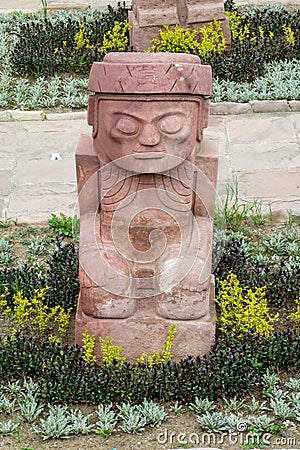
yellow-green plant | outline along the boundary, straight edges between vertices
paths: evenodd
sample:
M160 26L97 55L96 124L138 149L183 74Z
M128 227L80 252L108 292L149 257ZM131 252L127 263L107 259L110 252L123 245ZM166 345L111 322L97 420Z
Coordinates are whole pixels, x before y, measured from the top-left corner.
M103 43L101 49L105 54L111 51L125 51L128 46L129 39L128 38L128 31L131 27L127 21L121 22L116 21L112 30L105 33L103 39Z
M226 40L222 30L220 21L216 19L210 22L208 26L203 26L197 33L197 30L192 31L188 28L186 29L182 28L177 25L175 26L174 30L170 30L169 25L164 25L163 29L159 30L160 35L160 39L153 38L153 46L147 51L160 52L183 53L190 53L199 55L201 57L205 57L212 53L222 53L226 48Z
M117 366L118 364L120 367L123 363L125 359L124 357L121 357L122 349L122 347L118 345L114 345L113 340L111 337L107 337L104 341L104 339L100 337L99 340L104 364L108 366L112 365L112 364L114 360L118 362Z
M200 57L205 57L213 53L220 54L226 50L226 39L222 30L221 26L221 22L216 19L210 22L208 26L203 26L205 27L200 28L199 32L201 35L201 39L200 44L198 49L198 53Z
M163 26L164 29L159 30L160 39L152 38L153 45L148 51L158 52L181 53L189 53L198 54L199 43L196 39L197 34L197 30L192 31L188 28L184 29L176 25L174 31L169 29L168 24Z
M229 329L240 337L246 332L251 331L268 337L274 329L272 323L278 319L279 313L271 317L266 297L266 287L257 288L254 292L250 289L241 286L236 275L230 272L225 280L220 281L220 289L216 298L216 302L220 308L220 314L217 320L220 325L220 329L225 332Z
M34 290L34 294L32 298L27 298L22 291L18 291L13 298L13 304L9 305L6 299L8 293L7 289L0 297L0 312L12 322L14 326L12 333L18 332L24 330L28 332L32 335L39 338L44 337L48 337L53 342L58 342L60 338L65 336L69 325L71 308L66 311L64 308L59 305L50 308L45 302L46 291L50 288L46 287L44 288ZM56 338L51 332L51 327L56 323L58 336Z
M291 313L289 317L298 324L300 324L300 294L298 298L298 299L295 300L295 302L297 306L297 310L293 313Z
M92 45L90 45L88 37L84 27L84 24L81 20L80 24L80 28L78 32L74 35L74 39L75 49L78 50L83 49L81 48L92 49L95 47Z
M95 336L89 334L88 330L85 330L85 331L82 336L83 346L82 345L83 351L83 360L88 364L95 364L96 362L96 358L94 354L95 340Z
M242 41L246 39L248 39L250 33L249 28L247 25L242 25L242 21L245 17L246 16L240 14L236 11L227 11L226 14L229 20L229 25L230 27L232 40L237 40Z
M286 40L289 44L294 45L295 43L295 36L294 32L290 27L285 24L282 25L282 26Z
M176 325L171 325L168 331L168 336L160 354L158 351L154 351L152 355L148 355L144 353L141 357L137 359L137 364L146 363L150 368L154 366L152 365L158 364L162 364L167 362L172 358L171 349L172 348L175 335L176 331Z

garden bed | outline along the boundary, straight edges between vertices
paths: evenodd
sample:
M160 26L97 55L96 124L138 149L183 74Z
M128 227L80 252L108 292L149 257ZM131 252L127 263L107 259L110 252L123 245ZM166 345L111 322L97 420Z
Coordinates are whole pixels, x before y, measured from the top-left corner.
M9 383L31 377L38 385L37 404L44 404L44 411L31 425L20 419L20 411L0 414L0 424L9 420L20 425L18 432L1 438L4 445L14 450L25 448L41 449L52 448L76 449L139 448L186 448L206 445L209 439L212 447L232 448L232 439L238 439L235 449L252 448L251 443L247 446L248 433L258 427L248 422L250 415L243 405L237 406L243 400L249 405L256 401L271 409L255 413L257 417L268 415L270 423L265 425L266 431L257 434L277 446L280 441L285 448L295 448L299 439L298 403L300 384L288 389L286 383L290 378L297 379L300 361L299 325L288 316L297 310L295 300L299 292L300 226L290 220L287 224L277 224L259 214L255 217L241 205L235 210L222 211L222 220L226 220L227 236L222 238L216 234L215 255L218 261L215 268L216 275L224 280L229 271L235 269L243 285L252 285L253 290L262 283L267 285L271 317L280 312L280 319L273 324L276 331L266 338L247 331L242 340L234 338L230 330L217 332L217 343L208 359L188 359L177 365L170 361L156 367L125 365L119 368L118 359L110 365L97 368L84 362L82 352L73 348L74 308L68 333L61 344L42 344L41 340L31 337L29 328L6 343L2 340L0 347L2 393L12 400L13 394L6 389ZM9 225L1 228L1 247L0 288L2 293L8 279L3 274L4 267L18 266L21 261L36 269L40 267L51 289L50 267L55 271L53 291L59 294L59 299L54 295L45 300L52 306L59 303L75 307L78 292L74 283L72 299L64 287L66 274L60 267L60 260L77 276L76 242L68 236L73 224L64 217L57 217L52 223L56 231L47 226L35 227ZM126 402L141 405L145 397L161 406L168 417L156 426L148 426L136 433L125 433L118 428L125 425L120 417L110 436L101 436L102 430L96 425L98 417L96 412L99 404L112 402L114 414L118 412L116 406ZM84 436L71 435L69 439L45 441L32 427L41 427L40 418L47 418L47 404L69 404L69 409L79 408L86 418L90 413L90 424L94 424L94 429ZM210 413L217 412L222 415L214 417L215 429L210 432L206 425L198 424L206 415L201 411L191 411L189 407L197 399L210 399L215 406ZM27 287L28 299L34 288L46 285L41 279L34 287L33 278L24 275L22 271L16 273L9 288L16 292ZM281 401L296 410L284 419L274 416L274 404ZM221 418L238 416L239 430L227 431ZM259 262L264 270L249 269ZM16 405L25 399L18 393ZM216 227L220 222L220 210L216 219ZM274 286L282 295L274 295ZM11 331L6 318L6 332ZM261 274L270 266L269 274ZM292 260L296 263L292 273ZM243 426L249 430L241 432ZM278 266L285 268L278 272ZM81 404L74 404L76 398ZM288 393L283 395L278 389ZM220 288L217 282L217 294ZM100 435L94 433L97 428Z

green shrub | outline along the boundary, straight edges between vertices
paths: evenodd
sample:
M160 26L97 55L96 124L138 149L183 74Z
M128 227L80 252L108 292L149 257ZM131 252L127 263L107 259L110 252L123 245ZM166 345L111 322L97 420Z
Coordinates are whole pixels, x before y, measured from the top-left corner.
M109 6L107 11L102 12L95 10L88 14L78 15L68 15L62 18L59 14L45 18L35 18L20 24L15 31L19 37L12 51L11 62L14 74L31 77L48 76L61 73L79 74L87 76L94 61L101 61L103 57L102 48L104 34L112 29L116 21L127 21L127 9L119 4L115 10Z
M164 25L164 30L160 30L160 39L153 39L153 45L150 50L154 52L189 53L196 54L202 58L212 54L221 54L226 48L226 41L219 21L215 19L210 22L208 26L204 26L197 33L197 30L191 31L188 29L184 29L175 24L174 31L169 29L168 25Z
M77 216L78 215L76 215L72 217L66 217L66 215L62 213L60 213L58 217L56 214L52 214L52 218L48 220L48 224L50 228L51 228L56 232L61 235L70 237L74 236L74 234L78 233L79 227L79 220Z
M269 337L271 333L274 329L272 323L278 319L279 313L272 317L270 315L269 308L267 303L265 287L258 288L254 291L241 287L236 275L230 272L225 280L219 282L221 286L218 294L215 300L220 309L220 313L217 319L220 325L221 331L225 332L229 331L235 333L242 339L245 332L251 331Z
M60 305L66 309L72 308L76 307L79 293L78 264L78 251L73 242L67 244L62 240L57 239L55 249L46 263L46 269L42 270L38 265L33 267L26 264L22 264L18 267L6 268L0 270L0 295L4 293L7 288L9 292L6 298L9 305L13 305L14 296L18 291L22 291L25 296L31 297L34 293L34 289L41 289L50 286L46 293L45 300L48 306L53 307Z
M257 242L240 232L228 234L223 241L216 242L213 253L214 257L214 273L216 280L216 293L220 287L220 280L225 280L230 270L238 274L238 279L242 286L247 286L252 289L265 286L266 288L266 295L269 304L277 307L285 305L289 302L293 302L298 297L300 289L300 232L296 229L294 230L288 230L284 233L271 234L263 239L257 239Z
M275 7L263 6L261 7L253 7L242 10L237 9L226 13L229 17L232 31L232 42L231 49L219 54L213 53L204 58L203 62L212 65L213 72L213 76L223 80L229 80L237 82L250 82L259 77L264 75L266 63L277 61L285 61L300 58L300 16L299 11L290 12L283 7Z

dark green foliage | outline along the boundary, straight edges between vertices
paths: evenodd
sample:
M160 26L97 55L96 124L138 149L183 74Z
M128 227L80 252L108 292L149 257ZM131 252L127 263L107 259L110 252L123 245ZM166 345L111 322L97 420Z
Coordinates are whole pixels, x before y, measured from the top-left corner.
M264 30L268 30L274 33L274 35L283 35L282 25L287 25L291 27L295 33L299 33L300 19L300 9L291 10L283 6L275 6L271 7L267 5L262 6L253 6L242 9L242 23L249 26L250 33L252 32L256 34L258 33L258 27L262 26Z
M11 306L13 303L13 296L19 291L23 291L25 295L30 297L33 293L34 289L38 289L42 288L46 286L46 282L45 278L42 274L40 269L30 266L26 264L23 264L18 267L5 268L0 270L0 294L3 294L6 287L8 290L8 295L6 299Z
M298 297L300 289L300 254L300 248L296 242L296 237L300 235L296 233L291 234L291 238L285 237L279 233L277 239L281 241L281 245L271 249L267 247L267 239L259 245L260 250L258 254L255 246L251 246L251 240L241 233L234 233L229 236L224 244L220 243L216 243L214 251L219 257L214 272L216 280L216 292L218 292L219 286L219 280L225 279L230 270L236 274L241 284L247 286L253 290L259 287L266 286L266 297L270 305L277 306L282 306L289 301L293 301ZM292 248L290 240L294 236L295 242L294 254L292 254Z
M264 75L265 68L265 64L270 62L296 59L300 59L300 10L290 11L283 7L260 6L248 8L242 10L242 18L241 29L245 24L249 29L249 37L241 42L238 38L232 41L231 49L226 51L220 55L214 54L202 60L206 64L211 64L213 71L213 76L217 76L221 79L231 80L237 82L252 81L257 78ZM295 41L294 45L288 43L284 34L283 25L289 26L294 33ZM229 11L235 10L240 12L240 9L233 8L229 3L226 9ZM259 33L259 26L264 30L264 37L261 37ZM273 37L270 37L269 32L273 32Z
M193 401L196 395L214 398L221 396L243 394L258 386L261 378L267 368L300 370L300 335L293 331L277 332L270 339L257 335L246 333L243 340L235 340L229 335L220 335L213 349L207 357L186 358L179 363L170 362L150 368L145 365L133 365L125 362L121 367L117 363L110 366L89 366L82 360L82 350L76 347L57 345L30 340L21 335L16 335L0 343L0 375L5 381L15 377L29 376L40 382L43 399L61 403L70 402L95 404L112 401L117 402L130 401L138 403L145 398L162 401L179 401L186 403Z
M230 11L234 10L235 5L234 4L234 0L225 0L224 5L225 11Z
M66 309L76 307L78 299L79 291L78 268L78 251L73 242L69 243L66 243L62 240L57 239L57 248L50 258L47 262L49 268L48 269L45 276L46 280L46 284L51 288L47 291L46 298L47 302L51 307L58 304Z
M16 268L5 268L0 271L0 294L4 293L7 286L9 293L6 299L11 306L13 303L13 296L19 291L23 291L26 296L31 297L35 289L39 289L48 286L49 288L46 294L46 300L49 306L60 305L66 309L76 307L79 291L78 268L78 251L73 242L67 244L62 240L57 239L56 245L56 249L47 262L47 269L42 273L41 269L23 264Z
M97 11L64 19L54 16L49 16L44 19L36 17L30 21L16 25L16 32L19 37L12 54L12 62L17 75L33 77L69 73L87 76L93 62L102 60L104 55L101 49L105 32L112 29L115 21L121 22L127 20L128 11L124 5L119 4L117 10L109 6L107 11L102 12ZM234 7L233 0L227 0L224 5L227 11L237 10L242 12L242 26L246 25L249 30L249 36L243 40L236 39L232 41L231 48L220 55L212 54L208 57L203 59L203 63L212 65L213 76L238 82L249 81L264 75L265 64L269 62L296 59L300 58L300 10L289 10L282 6L263 6L240 9ZM74 38L81 28L88 43L77 50ZM294 34L295 40L294 45L288 43L284 34L283 25L290 26ZM259 26L264 30L263 38L259 33ZM269 32L274 33L271 38Z
M108 5L108 11L101 12L96 10L91 14L64 20L53 17L35 19L21 25L17 31L19 38L14 48L12 55L12 63L17 75L34 77L43 76L50 76L56 74L65 73L78 74L88 76L93 61L100 61L104 58L101 49L104 33L111 29L116 21L123 21L127 19L128 11L125 6L119 3L118 8L114 9ZM81 27L84 31L85 39L88 39L88 46L77 49L74 39L75 35L79 32Z
M226 278L227 274L231 271L236 274L237 274L239 279L245 275L245 269L250 255L244 244L246 238L242 235L237 233L229 236L225 243L221 242L217 242L214 246L213 253L213 259L216 260L218 256L217 265L215 266L214 273L216 286L216 290L218 293L219 285L219 280L222 280Z

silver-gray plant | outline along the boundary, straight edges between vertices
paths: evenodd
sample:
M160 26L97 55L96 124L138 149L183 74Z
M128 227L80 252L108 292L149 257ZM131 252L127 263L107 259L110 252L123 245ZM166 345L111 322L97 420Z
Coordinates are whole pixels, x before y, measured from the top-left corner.
M111 434L115 429L118 419L115 412L113 411L112 407L112 403L111 403L107 405L100 404L97 409L96 413L98 417L98 421L96 422L96 426L97 428L96 433L99 434L106 436Z
M120 428L123 432L128 433L132 433L134 434L143 431L147 423L146 417L142 415L140 411L135 407L134 406L128 414L119 414L118 417L122 419L122 423L120 426Z
M70 415L66 406L57 405L59 406L53 406L49 405L49 416L45 419L40 419L40 427L34 426L34 431L42 435L44 440L52 438L69 438L70 434L72 434L72 427Z
M247 430L249 421L243 418L232 414L226 418L228 427L229 427L229 430L233 432L244 432Z
M164 409L164 406L157 405L155 402L144 399L144 400L142 404L137 406L137 410L146 418L146 424L151 426L153 427L159 425L162 421L166 419L167 415L167 414Z
M284 421L285 420L294 418L295 415L294 408L292 407L290 402L286 402L283 398L275 399L272 398L270 401L270 406L276 418L277 418Z
M228 400L225 398L223 398L225 405L226 412L230 414L236 412L241 409L244 404L244 400L238 400L236 396L235 397L229 400Z
M18 408L16 404L16 399L11 400L8 398L3 394L1 394L0 399L0 411L10 414L14 413L17 409Z
M79 435L79 434L84 435L89 434L93 429L95 425L90 423L92 414L90 414L86 416L85 417L81 410L76 409L75 410L71 410L69 414L72 425L72 434Z
M31 423L35 421L43 411L44 409L44 405L39 402L36 397L36 395L34 395L26 393L22 393L21 397L18 401L20 412L19 410L20 419L29 423Z
M268 369L267 369L266 373L262 376L262 383L265 388L272 388L279 384L280 379L277 375L270 373ZM279 237L280 232L279 234L276 234L276 244L282 242L282 241ZM270 236L267 237L270 238ZM264 242L266 245L265 241Z
M260 402L256 400L254 396L252 396L251 402L253 403L249 404L244 404L244 408L247 413L251 415L254 415L260 412L268 409L266 405L267 403L266 401Z
M0 422L0 434L5 434L3 435L11 434L15 433L17 430L19 426L19 423L15 423L14 425L10 419L6 422Z
M195 403L190 403L188 406L189 408L197 414L202 414L204 413L213 411L216 407L216 406L213 401L211 401L207 398L205 398L203 399L196 396L195 399Z
M207 412L201 416L197 416L197 420L199 423L202 429L213 433L223 433L229 430L229 428L228 421L226 416L223 416L223 414L219 412Z
M291 378L283 385L287 388L294 391L300 391L300 379Z
M20 380L17 380L13 382L8 382L6 386L4 386L4 390L9 392L11 394L15 396L20 393L20 392L22 388L20 384Z
M178 414L184 414L185 412L185 407L184 409L183 405L179 404L178 399L174 404L169 407L170 412L172 412L177 415Z
M268 415L263 414L263 415L256 417L258 416L252 416L248 417L249 423L258 433L267 432L269 431L271 426L274 425L274 419L267 416Z

